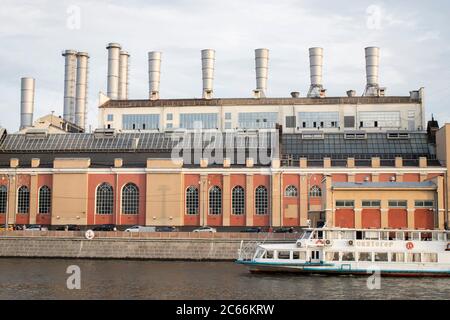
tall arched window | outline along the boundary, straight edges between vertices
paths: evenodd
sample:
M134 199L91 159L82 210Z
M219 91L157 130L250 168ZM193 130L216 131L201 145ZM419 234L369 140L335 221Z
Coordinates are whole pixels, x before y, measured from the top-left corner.
M51 189L47 186L42 186L39 190L38 214L49 214L51 209Z
M17 212L20 214L28 214L29 212L29 206L30 196L28 187L24 186L21 186L18 190Z
M298 192L296 187L292 185L290 185L286 187L285 192L285 196L288 197L296 197L298 196Z
M222 196L220 187L216 186L212 186L209 192L209 214L214 215L218 215L222 213Z
M103 183L97 187L96 196L96 213L99 214L113 214L114 200L114 194L112 186L107 183Z
M245 192L243 187L239 186L235 186L232 191L232 214L238 215L242 215L245 214Z
M255 206L256 214L257 214L261 215L268 214L268 192L266 187L262 186L258 186L255 191Z
M198 214L199 210L199 193L198 188L194 187L195 186L191 186L186 189L186 214L189 215L194 215Z
M139 191L138 187L134 184L132 183L128 183L123 187L122 192L122 206L121 210L122 214L138 214L139 212Z
M315 185L310 188L310 194L309 192L310 197L320 197L322 196L322 192L321 188L316 185Z
M7 187L3 185L1 185L0 188L0 214L4 214L6 213L7 205Z

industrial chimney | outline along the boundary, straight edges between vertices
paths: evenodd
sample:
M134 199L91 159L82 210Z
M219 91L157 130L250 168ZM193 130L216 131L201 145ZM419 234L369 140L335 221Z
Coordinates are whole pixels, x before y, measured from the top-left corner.
M214 72L215 54L215 50L211 49L205 49L201 51L202 67L202 76L203 88L202 97L205 99L211 99L213 96L213 86Z
M84 129L85 127L86 108L87 98L87 92L88 70L88 61L89 57L88 53L84 52L78 52L76 56L77 58L76 90L75 119L75 124L80 127Z
M33 78L25 77L21 79L21 113L20 126L20 130L29 127L33 125L34 98L35 92L35 79Z
M149 78L149 98L152 100L158 100L159 98L160 82L160 76L161 56L161 52L157 52L153 51L154 52L148 52L148 56Z
M379 47L367 47L365 49L366 71L366 76L367 82L366 87L364 92L364 96L384 96L385 88L379 88L379 81L378 77L379 73Z
M129 63L129 56L128 52L124 51L120 51L119 66L119 80L118 99L123 100L127 100L128 98L128 84L129 86L128 79L129 75L128 71Z
M74 123L75 119L76 89L76 78L77 52L74 50L65 50L62 55L65 57L65 65L64 88L64 101L63 118L67 121Z
M267 84L268 72L269 50L264 48L259 49L255 49L255 60L256 82L256 88L253 92L255 98L262 98L266 96Z
M108 63L107 86L107 95L110 99L114 100L118 99L119 83L119 66L120 52L121 48L120 44L114 43L109 43L106 49L108 49Z
M323 58L323 48L315 47L309 49L310 71L310 80L311 82L307 97L325 97L325 93L326 91L323 87L322 80Z

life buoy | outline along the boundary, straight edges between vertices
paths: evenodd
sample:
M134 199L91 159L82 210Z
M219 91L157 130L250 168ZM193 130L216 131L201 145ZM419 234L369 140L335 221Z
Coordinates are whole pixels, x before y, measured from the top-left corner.
M332 243L330 239L326 239L328 240L325 240L325 244L327 245L331 245Z
M349 240L348 243L348 245L353 246L354 243L353 240Z
M315 243L319 245L323 245L325 243L320 239L315 242Z
M411 242L407 242L406 245L406 249L410 250L414 248L414 244Z

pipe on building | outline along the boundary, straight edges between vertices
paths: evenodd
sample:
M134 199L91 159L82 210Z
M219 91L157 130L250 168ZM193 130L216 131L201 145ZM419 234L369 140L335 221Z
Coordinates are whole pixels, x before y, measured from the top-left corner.
M75 115L76 93L76 79L77 51L73 50L65 50L62 55L65 57L65 65L64 88L64 97L63 118L67 121L73 123L75 122Z
M202 76L203 88L202 97L205 99L211 99L213 96L213 86L214 74L215 54L215 50L211 49L205 49L201 51L202 67Z
M106 49L108 49L108 63L107 86L107 95L110 99L114 100L118 100L119 84L119 68L120 52L121 48L120 44L116 43L109 43Z
M129 56L128 52L124 51L120 51L119 66L119 80L118 99L123 100L128 100L129 73L128 69L129 67Z
M307 97L323 97L325 92L323 88L322 78L323 62L323 48L318 47L309 48L310 72L310 87L308 92Z
M34 99L35 93L35 79L28 77L22 77L21 80L21 109L20 126L20 130L29 127L33 126Z
M89 57L88 53L84 52L77 52L77 63L76 86L76 94L75 117L75 124L85 130L86 112L87 96L88 74L88 61Z
M379 53L380 49L377 47L366 47L365 50L366 72L366 87L364 95L367 96L377 96L379 88Z
M162 53L160 52L153 51L148 53L148 57L149 79L149 96L151 100L159 100L160 83L160 79L161 57Z
M254 94L256 98L262 97L266 97L267 86L268 72L269 54L269 50L264 48L255 49L255 60L256 82L256 90L254 90Z

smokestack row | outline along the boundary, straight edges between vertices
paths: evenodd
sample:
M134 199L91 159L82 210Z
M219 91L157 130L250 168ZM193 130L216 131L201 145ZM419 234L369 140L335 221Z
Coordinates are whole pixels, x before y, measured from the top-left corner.
M84 129L85 125L87 97L88 69L88 63L89 55L85 52L78 52L74 50L65 50L62 55L65 59L64 93L64 101L63 118L67 121L75 124Z

